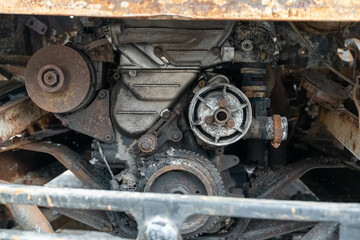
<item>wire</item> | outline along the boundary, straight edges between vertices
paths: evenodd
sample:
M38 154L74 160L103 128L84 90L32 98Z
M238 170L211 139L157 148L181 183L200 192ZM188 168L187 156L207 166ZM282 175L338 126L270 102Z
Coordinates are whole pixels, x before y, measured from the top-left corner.
M353 81L341 73L329 64L328 64L326 60L315 51L307 41L301 34L298 29L293 22L288 22L291 27L293 30L308 49L310 51L328 68L334 73L342 79L347 82L353 86L356 85Z
M102 159L106 165L106 167L107 167L110 174L112 178L113 179L114 179L114 175L108 163L104 154L100 145L99 141L96 140L96 143L98 147L100 155L102 158Z

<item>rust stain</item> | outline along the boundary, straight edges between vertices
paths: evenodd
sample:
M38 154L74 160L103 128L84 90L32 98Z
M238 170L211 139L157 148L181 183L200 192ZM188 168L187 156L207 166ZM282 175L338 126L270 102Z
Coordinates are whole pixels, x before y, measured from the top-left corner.
M296 210L295 208L291 208L291 213L292 211L293 216L295 216Z
M52 203L51 199L47 194L46 196L47 202L49 207L54 207L54 205Z
M109 210L113 209L112 208L109 204L107 208L109 209L107 210Z
M14 189L14 193L16 196L22 194L23 192L24 191L20 189L16 189L15 191Z
M129 0L125 1L113 0L104 1L100 0L9 0L5 1L0 1L0 13L25 14L54 15L90 16L107 17L158 18L167 19L200 19L267 20L308 20L341 21L360 21L360 1L356 0L345 0L341 1L325 0L264 0L260 1L246 0L241 1L227 0Z
M30 200L31 199L31 195L29 193L27 196L27 200Z
M13 235L9 238L12 240L19 240L20 239L19 236L15 235Z

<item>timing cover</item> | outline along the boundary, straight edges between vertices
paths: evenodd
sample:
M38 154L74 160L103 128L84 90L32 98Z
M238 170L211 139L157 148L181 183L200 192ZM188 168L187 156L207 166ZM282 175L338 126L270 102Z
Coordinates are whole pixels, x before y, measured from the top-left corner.
M122 75L122 81L118 82L113 92L113 106L112 113L115 124L122 133L133 136L137 136L144 133L152 127L161 116L161 111L172 107L181 94L197 75L197 71L173 70L146 70L138 71L132 70L130 71L124 71Z

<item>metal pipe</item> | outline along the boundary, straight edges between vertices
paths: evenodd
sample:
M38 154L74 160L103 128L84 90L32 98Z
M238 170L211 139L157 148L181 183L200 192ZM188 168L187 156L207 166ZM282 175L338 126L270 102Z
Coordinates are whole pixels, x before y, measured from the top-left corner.
M52 240L75 240L73 239L80 240L125 240L125 239L117 237L112 236L107 234L102 234L98 232L91 232L89 231L79 234L78 230L76 233L72 234L58 233L54 234L42 233L38 233L22 231L14 230L1 229L0 234L0 239L3 240L37 240L41 239Z
M20 227L21 229L29 231L48 233L54 233L54 232L50 224L45 217L38 207L34 205L7 204L6 205L8 208L12 213L17 223ZM9 184L11 183L1 180L0 181L1 184Z
M246 218L271 219L314 222L312 221L327 222L336 222L340 223L340 239L355 239L360 233L360 204L354 203L336 203L314 202L291 201L218 197L164 194L110 191L106 190L72 189L60 189L36 186L32 186L7 184L0 184L0 200L2 203L21 204L34 204L45 207L52 207L130 212L134 216L138 223L139 235L142 236L147 228L149 222L154 221L154 217L165 219L173 226L180 228L184 220L188 217L195 214L217 216L226 216Z

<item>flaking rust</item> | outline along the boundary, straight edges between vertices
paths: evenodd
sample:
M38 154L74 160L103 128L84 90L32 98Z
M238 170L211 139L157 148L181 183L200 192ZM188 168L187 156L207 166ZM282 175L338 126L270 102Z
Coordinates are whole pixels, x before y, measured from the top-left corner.
M345 21L360 21L360 0L352 0L336 1L330 0L289 0L285 1L277 0L267 0L257 1L247 0L243 1L223 0L157 0L133 0L127 1L111 0L107 1L95 0L36 0L9 0L0 2L0 13L15 14L61 15L111 17L137 17L171 19L206 19L261 20L290 20Z

